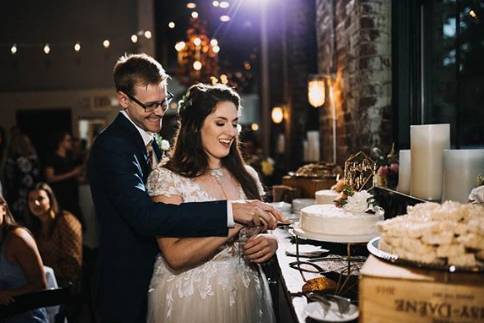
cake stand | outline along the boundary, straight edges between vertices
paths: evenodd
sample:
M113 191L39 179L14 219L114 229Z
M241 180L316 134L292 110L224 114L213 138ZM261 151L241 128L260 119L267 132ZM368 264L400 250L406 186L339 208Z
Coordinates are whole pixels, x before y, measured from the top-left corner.
M326 257L311 259L310 262L321 261L330 261L343 260L345 264L341 271L337 271L339 275L336 293L342 293L350 278L353 269L359 269L359 266L355 263L362 263L365 259L351 255L351 246L357 244L365 244L367 243L378 235L377 233L364 235L355 235L349 236L320 234L304 230L299 224L299 222L293 223L293 232L295 237L296 247L296 262L292 263L291 267L298 269L301 273L303 280L307 281L302 273L304 270L299 266L302 264L308 264L308 262L300 260L299 245L299 240L300 238L313 240L323 242L327 242L345 244L346 246L346 255L342 258L330 257ZM345 279L342 278L346 272L347 274ZM316 268L320 267L313 264L312 265ZM325 271L318 271L322 274Z

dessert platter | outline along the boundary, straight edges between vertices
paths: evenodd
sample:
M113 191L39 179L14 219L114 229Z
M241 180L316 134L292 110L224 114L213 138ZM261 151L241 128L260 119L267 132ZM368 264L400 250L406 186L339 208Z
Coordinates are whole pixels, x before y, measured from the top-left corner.
M368 251L378 258L394 263L432 269L442 270L452 272L460 271L469 272L484 272L484 207L476 204L463 204L456 202L448 201L441 204L428 202L416 205L407 209L407 214L377 223L380 236L371 240L368 244Z

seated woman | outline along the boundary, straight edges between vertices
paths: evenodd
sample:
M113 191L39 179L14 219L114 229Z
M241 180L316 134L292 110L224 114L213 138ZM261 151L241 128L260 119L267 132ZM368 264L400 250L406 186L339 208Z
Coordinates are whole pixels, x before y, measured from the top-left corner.
M185 322L274 322L271 299L266 280L257 265L270 259L277 249L277 240L270 234L259 234L248 239L243 247L237 242L240 225L229 230L229 237L187 238L157 238L161 253L156 261L149 291L148 323ZM157 167L150 175L147 185L149 193L155 201L174 204L215 200L261 199L262 189L256 171L243 162L238 146L238 117L240 97L229 87L220 85L214 86L198 84L191 87L179 107L180 124L172 157L166 165Z
M82 238L81 225L78 219L69 212L60 210L55 196L49 185L45 183L39 183L28 193L28 201L29 217L31 221L31 229L38 244L41 255L45 265L52 267L59 285L64 286L67 282L75 283L79 282L81 274L82 254Z
M0 304L7 304L13 301L13 297L18 295L40 291L46 288L46 280L42 261L35 242L33 238L26 229L16 224L4 198L0 194ZM44 308L38 308L8 318L1 322L12 323L47 322L47 316Z

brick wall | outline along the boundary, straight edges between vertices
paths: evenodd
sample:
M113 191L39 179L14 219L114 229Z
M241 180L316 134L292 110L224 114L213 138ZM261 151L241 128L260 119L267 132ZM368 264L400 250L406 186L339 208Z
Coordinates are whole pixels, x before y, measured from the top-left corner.
M336 110L336 127L337 161L341 164L351 154L361 150L367 151L374 146L380 146L385 152L391 146L392 138L391 89L391 45L390 41L391 19L390 1L382 0L316 0L316 33L318 52L318 69L321 74L332 75L333 93L333 103ZM327 101L320 111L320 128L322 157L322 161L333 161L333 144L331 103Z

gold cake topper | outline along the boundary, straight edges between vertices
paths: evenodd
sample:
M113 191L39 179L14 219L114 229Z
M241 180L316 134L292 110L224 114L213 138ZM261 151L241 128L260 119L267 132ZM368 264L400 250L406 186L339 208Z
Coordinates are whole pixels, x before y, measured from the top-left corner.
M360 191L364 189L368 189L372 187L373 183L373 178L376 171L376 164L370 157L361 151L351 156L345 161L344 173L344 177L346 185L348 185L356 191Z

